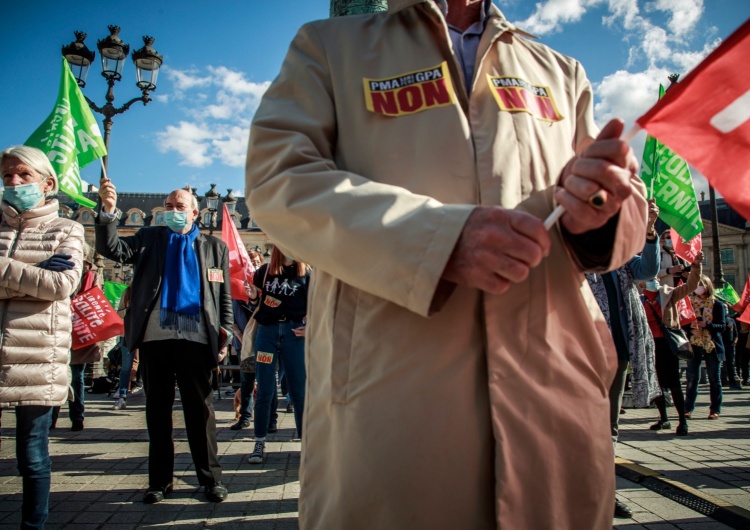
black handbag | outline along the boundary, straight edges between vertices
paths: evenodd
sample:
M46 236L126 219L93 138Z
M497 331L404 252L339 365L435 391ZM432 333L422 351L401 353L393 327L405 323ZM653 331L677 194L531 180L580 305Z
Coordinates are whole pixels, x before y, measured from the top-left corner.
M667 327L662 320L656 313L651 304L647 302L657 321L658 322L663 335L669 347L671 353L681 360L692 360L694 357L694 353L685 332L680 328L674 329Z
M670 349L671 353L681 360L692 360L694 357L694 353L685 332L681 329L675 329L669 328L662 323L661 326L662 332L666 339Z

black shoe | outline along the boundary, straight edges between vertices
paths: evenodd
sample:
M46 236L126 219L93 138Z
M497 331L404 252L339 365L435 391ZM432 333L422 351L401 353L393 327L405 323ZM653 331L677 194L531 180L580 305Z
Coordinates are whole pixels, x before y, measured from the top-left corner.
M670 429L671 425L669 421L667 420L658 420L658 421L650 426L650 430L657 430Z
M623 502L616 498L615 503L614 516L618 518L632 518L633 513L631 509L625 504Z
M276 424L275 422L270 424L268 429L268 433L275 433L278 431L277 422Z
M732 389L738 390L742 390L743 389L742 385L739 380L734 380L729 383L729 387Z
M286 412L289 413L293 413L294 411L294 407L293 403L289 402L286 407Z
M143 499L143 503L150 504L154 504L163 501L166 495L172 492L173 488L173 484L171 483L163 487L149 487L144 495Z
M688 428L687 423L680 423L676 429L675 435L679 436L687 436L688 432Z
M83 420L73 420L72 424L71 431L82 431L84 428L84 424Z
M228 491L226 487L221 482L217 482L211 486L205 486L205 493L206 497L209 501L216 502L221 502L225 500L228 495Z
M241 430L241 429L249 427L250 423L249 421L238 421L229 428L232 430Z

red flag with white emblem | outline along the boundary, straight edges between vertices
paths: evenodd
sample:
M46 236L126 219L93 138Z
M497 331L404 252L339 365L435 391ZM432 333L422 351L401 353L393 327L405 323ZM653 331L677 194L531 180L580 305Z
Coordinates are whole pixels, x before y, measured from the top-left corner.
M698 252L702 250L702 238L699 232L693 239L686 241L678 234L674 228L670 228L671 240L672 241L675 254L685 260L689 263L693 263L696 257Z
M712 186L721 193L727 202L746 219L750 219L750 68L747 61L750 56L750 18L679 83L671 87L663 98L645 114L636 120L639 125L702 172Z
M227 245L229 252L229 266L231 293L232 299L247 301L249 300L244 287L245 282L249 282L252 280L255 268L240 237L237 229L224 203L223 208L222 233L222 239Z

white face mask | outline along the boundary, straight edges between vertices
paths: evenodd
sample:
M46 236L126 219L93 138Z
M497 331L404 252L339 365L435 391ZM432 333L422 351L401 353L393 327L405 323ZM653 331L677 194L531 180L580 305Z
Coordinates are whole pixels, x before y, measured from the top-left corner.
M703 296L705 293L706 295L706 290L704 286L703 285L699 285L694 292L698 296Z

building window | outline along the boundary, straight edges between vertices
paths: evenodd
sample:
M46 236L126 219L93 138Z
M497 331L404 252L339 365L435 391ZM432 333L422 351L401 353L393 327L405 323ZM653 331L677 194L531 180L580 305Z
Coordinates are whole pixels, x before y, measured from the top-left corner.
M131 222L137 223L140 219L140 215L139 214L134 212L135 213L131 213L130 218Z
M735 278L735 274L725 274L724 277L727 283L731 284L734 287L736 284Z
M89 211L85 211L81 214L81 218L80 216L82 222L90 222L92 218L91 214Z
M727 248L725 249L721 249L721 262L724 264L734 264L734 248Z
M156 211L154 215L154 223L152 223L156 226L162 226L165 224L164 219L164 211Z

